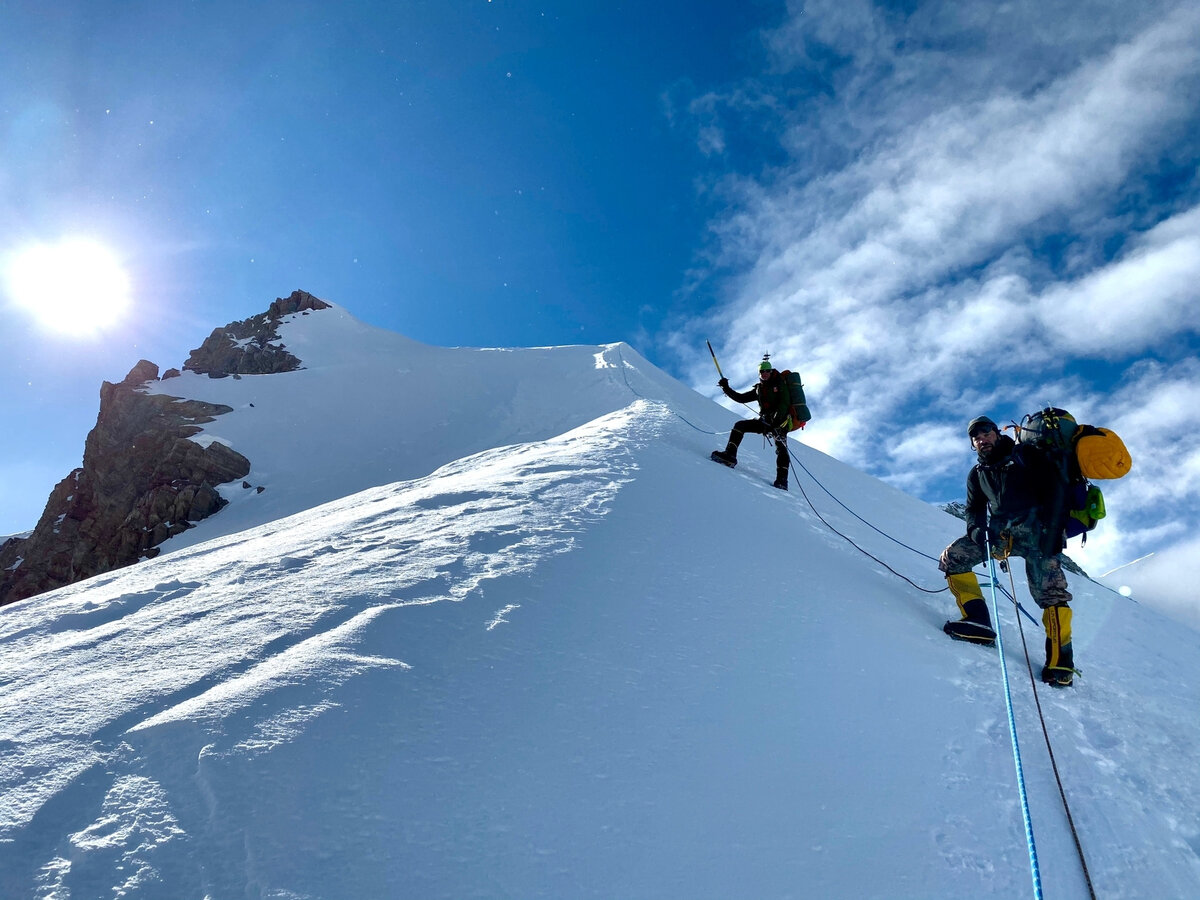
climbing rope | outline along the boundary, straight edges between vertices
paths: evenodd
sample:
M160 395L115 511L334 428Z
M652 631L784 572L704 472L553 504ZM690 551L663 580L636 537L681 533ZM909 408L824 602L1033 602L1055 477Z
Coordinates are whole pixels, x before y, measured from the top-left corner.
M620 369L626 387L636 396L641 399L650 400L632 387L625 373L626 365L618 343L617 348L616 347L621 364ZM718 435L726 432L714 432L703 429L693 423L672 408L670 412L686 424L699 432L710 435Z
M876 526L855 512L827 489L797 457L789 449L789 454L794 462L829 496L849 514L878 533L899 545L927 559L937 562L938 558L930 555L899 540Z
M1023 627L1019 616L1017 620L1038 718L1063 807L1076 849L1091 900L1096 900L1096 895L1081 842L1065 792L1044 716ZM1011 597L1015 598L1015 583L1010 569L1008 573L1012 592Z
M789 447L788 451L791 458L824 492L855 518L893 542L927 559L938 561L938 559L906 544L887 533L856 513L826 488L796 456ZM805 499L818 517L829 528L871 558L878 560L830 526L815 508L797 478L796 483ZM881 563L899 577L926 593L939 593L949 588L933 590L921 587L889 567ZM1010 597L1018 611L1034 622L1037 621L1014 597Z
M862 547L846 535L839 531L824 518L812 502L800 481L798 477L794 476L793 479L810 508L820 521L831 531L840 537L860 552L882 566L890 572L906 582L921 592L933 594L948 590L948 586L937 589L931 589L923 587L915 582L911 579L894 569L889 565ZM787 448L789 455L799 465L803 468L789 447ZM828 493L830 492L813 477L811 473L808 473L811 478ZM855 515L862 521L866 521ZM880 531L876 527L875 531ZM913 551L919 553L921 551ZM806 473L809 470L805 469Z
M992 616L995 623L996 641L1001 668L1008 722L1019 793L1030 861L1034 895L1039 900L1043 898L1042 887L1032 823L1029 808L1028 799L1012 702L1011 690L1004 653L1002 632L998 615L998 606L996 596L996 561L989 554L989 565L992 583L991 593L992 599Z
M948 587L933 589L923 587L872 554L830 524L817 509L798 478L794 477L794 481L811 510L828 529L865 555L921 592L934 594L946 591ZM925 558L936 562L937 558L907 544L889 534L855 512L824 486L796 456L789 446L787 450L790 458L830 497L849 514L881 535L901 546ZM627 388L640 399L649 399L632 387L625 373L626 364L618 344L617 349L622 377ZM725 431L709 431L694 424L672 408L671 413L698 432L714 436L729 433ZM1036 620L1014 598L1014 602L1020 612L1024 613L1032 622ZM743 402L743 406L753 413L753 409ZM720 368L718 363L716 368L720 374Z

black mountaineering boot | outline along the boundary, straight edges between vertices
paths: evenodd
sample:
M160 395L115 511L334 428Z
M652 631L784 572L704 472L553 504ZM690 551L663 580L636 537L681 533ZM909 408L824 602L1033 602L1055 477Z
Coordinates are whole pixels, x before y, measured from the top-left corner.
M774 487L786 491L788 490L788 470L784 469L778 470L776 479L773 484Z
M736 467L737 463L736 456L737 447L731 441L724 451L713 451L710 456L710 459L732 468Z
M995 632L988 621L981 621L976 618L967 618L960 620L951 620L944 623L943 630L946 634L955 639L990 646L994 645L995 639Z
M992 646L996 636L991 624L987 605L979 589L977 578L970 572L960 574L948 575L947 580L951 591L962 614L962 619L947 621L943 627L943 632L955 639Z

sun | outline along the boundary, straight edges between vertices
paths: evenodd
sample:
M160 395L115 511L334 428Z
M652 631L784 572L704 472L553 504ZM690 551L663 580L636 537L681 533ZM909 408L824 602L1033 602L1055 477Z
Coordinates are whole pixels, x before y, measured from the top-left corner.
M114 325L123 317L130 303L130 280L115 254L101 244L90 239L70 238L54 244L38 244L19 251L7 267L7 286L13 303L31 314L44 328L61 334L82 337L92 336Z

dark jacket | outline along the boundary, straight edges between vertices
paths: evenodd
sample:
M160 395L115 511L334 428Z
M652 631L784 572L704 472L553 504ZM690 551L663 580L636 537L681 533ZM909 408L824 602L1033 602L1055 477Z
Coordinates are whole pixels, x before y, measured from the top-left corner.
M1063 503L1062 483L1057 470L1044 452L1025 444L1018 444L1006 435L1001 435L988 458L982 457L968 475L966 507L969 538L981 544L989 511L994 535L1011 526L1025 525L1036 529L1041 538L1041 551L1051 556L1062 551L1063 545L1061 534L1062 524L1059 513Z
M725 395L737 402L746 403L756 400L759 405L761 418L772 428L777 428L785 423L790 413L790 406L787 388L782 375L776 370L772 369L766 380L762 379L749 390L745 392L738 392L731 389L726 381L720 385Z

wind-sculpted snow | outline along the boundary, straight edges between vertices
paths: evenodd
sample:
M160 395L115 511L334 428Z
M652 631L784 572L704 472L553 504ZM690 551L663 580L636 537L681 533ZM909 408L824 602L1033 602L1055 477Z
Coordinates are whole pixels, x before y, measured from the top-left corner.
M161 566L154 562L106 578L104 586L72 587L0 621L6 684L0 715L4 765L0 772L0 838L33 851L21 837L38 816L54 816L50 803L122 792L146 761L140 748L156 743L155 732L179 725L213 732L202 754L265 752L285 742L335 705L329 698L343 682L376 667L409 668L403 659L355 650L382 617L399 618L424 605L465 600L489 580L526 574L548 555L569 551L589 520L602 514L634 467L624 435L632 419L662 416L641 400L632 406L549 442L493 450L452 464L426 478L378 488L248 533L183 552L172 561L173 580L153 584ZM43 858L47 878L64 883L76 855L86 859L96 843L89 836L120 815L106 798L102 818L73 835L71 858ZM496 627L496 614L480 609L474 624L481 629ZM124 829L146 813L141 803L132 805ZM162 841L173 840L174 828L163 830Z

